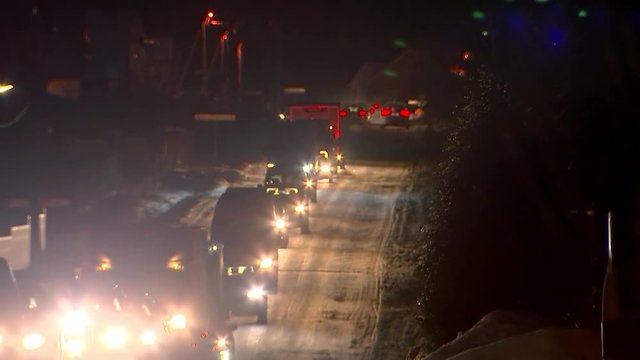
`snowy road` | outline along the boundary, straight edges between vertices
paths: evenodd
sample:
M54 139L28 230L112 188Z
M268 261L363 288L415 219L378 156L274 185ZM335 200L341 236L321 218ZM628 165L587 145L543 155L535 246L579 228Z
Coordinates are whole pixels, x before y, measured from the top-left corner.
M399 164L370 163L366 165L354 165L337 177L335 184L324 183L320 184L319 201L312 207L311 220L312 234L301 236L297 230L292 235L289 248L280 251L279 293L269 297L269 326L241 325L235 332L237 359L267 360L308 359L363 359L368 358L377 318L380 252L393 220L394 203L401 191L403 178L408 168Z

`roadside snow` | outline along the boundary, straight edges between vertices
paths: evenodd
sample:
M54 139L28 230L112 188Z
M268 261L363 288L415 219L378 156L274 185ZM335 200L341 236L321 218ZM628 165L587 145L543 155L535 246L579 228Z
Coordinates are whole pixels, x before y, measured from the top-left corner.
M543 328L551 326L551 323L536 315L528 312L520 311L506 311L495 311L485 316L469 330L463 333L456 339L444 345L432 353L419 358L423 360L443 360L448 359L469 349L489 344L503 339L537 330Z

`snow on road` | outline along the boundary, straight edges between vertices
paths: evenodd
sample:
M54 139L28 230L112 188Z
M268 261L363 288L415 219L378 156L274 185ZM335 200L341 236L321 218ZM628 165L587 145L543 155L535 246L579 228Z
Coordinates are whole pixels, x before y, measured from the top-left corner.
M311 222L312 234L301 236L297 230L292 235L289 248L280 251L279 293L269 296L269 326L241 325L235 333L236 345L236 359L268 360L310 359L364 359L369 357L377 316L381 255L381 248L389 232L393 218L394 204L401 191L401 186L407 171L405 166L398 164L370 164L357 166L353 165L345 172L338 176L334 184L320 183L319 202L312 205Z

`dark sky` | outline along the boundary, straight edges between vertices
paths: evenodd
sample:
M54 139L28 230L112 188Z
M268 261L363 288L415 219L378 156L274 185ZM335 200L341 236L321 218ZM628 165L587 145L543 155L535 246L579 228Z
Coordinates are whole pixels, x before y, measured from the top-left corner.
M293 0L154 0L92 0L14 0L12 5L4 6L0 13L1 27L18 28L28 23L32 8L37 5L47 25L55 19L79 17L88 9L110 9L131 10L143 18L145 31L151 35L164 35L173 36L181 48L187 49L198 27L200 19L207 9L214 9L222 18L229 19L245 18L247 22L257 23L274 21L280 25L283 35L284 64L290 75L289 81L302 83L316 79L344 84L365 61L389 61L402 51L393 45L393 39L406 39L410 45L411 40L421 38L430 31L451 21L453 16L469 12L463 0L436 1L418 0L375 1L369 0L329 0L323 1Z

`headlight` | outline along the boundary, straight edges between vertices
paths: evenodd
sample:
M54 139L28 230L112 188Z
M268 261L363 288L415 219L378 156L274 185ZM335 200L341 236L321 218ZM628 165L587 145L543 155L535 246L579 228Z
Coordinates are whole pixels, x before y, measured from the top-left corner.
M305 187L308 188L312 188L313 186L313 181L311 180L306 180L305 183Z
M274 163L267 163L267 168L272 168L276 165Z
M279 112L278 117L280 120L284 120L286 119L286 115L284 113L280 113Z
M224 350L220 352L220 359L223 360L230 360L231 358L231 354L229 350Z
M251 289L246 293L247 298L252 301L258 301L263 300L263 299L266 294L263 288L260 288L256 287Z
M76 311L67 314L62 320L62 329L63 333L68 334L80 334L84 333L89 324L89 318L84 312Z
M83 341L79 339L74 339L66 342L65 341L64 348L65 353L72 357L80 357L83 353L85 349L85 346Z
M182 314L175 314L170 318L169 322L169 326L173 329L179 330L181 329L185 329L187 326L187 322L186 317Z
M151 345L155 344L156 340L156 333L153 331L144 331L141 336L141 340L144 345Z
M329 172L330 170L330 166L326 164L320 166L322 167L320 168L322 172Z
M223 337L221 337L216 340L216 347L219 351L220 350L226 349L227 345L227 339Z
M337 154L336 157L337 160L340 161L343 159L343 155L341 154Z
M271 258L265 258L261 260L260 265L259 265L261 269L268 269L272 267L273 265L273 259Z
M306 173L312 172L311 171L313 167L311 164L305 164L303 167L303 171Z
M103 337L104 345L110 348L123 348L127 340L128 335L126 329L120 326L115 326L107 329Z
M286 225L286 224L285 220L281 218L277 218L275 221L275 225L276 229L281 230L285 229Z
M22 345L25 350L36 350L40 348L45 344L46 340L44 336L42 334L38 333L32 333L25 335L22 339Z
M300 204L296 205L294 209L296 213L298 213L299 214L304 212L305 210L305 205L303 204Z

